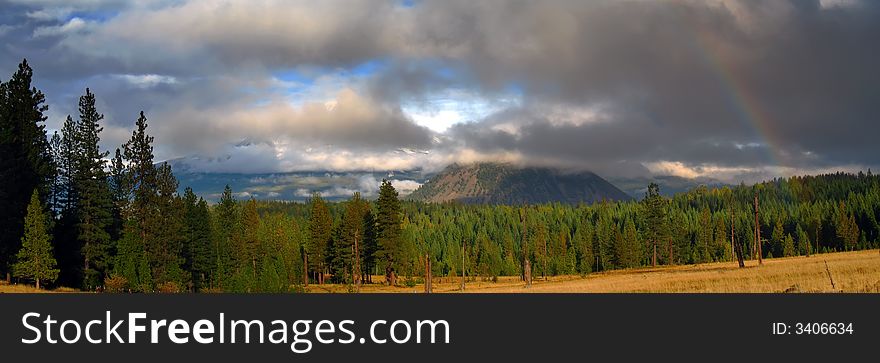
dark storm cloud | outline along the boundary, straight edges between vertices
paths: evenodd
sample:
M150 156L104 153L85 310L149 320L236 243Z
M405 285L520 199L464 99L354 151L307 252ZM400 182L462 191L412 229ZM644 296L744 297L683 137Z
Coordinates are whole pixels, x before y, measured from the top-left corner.
M880 130L880 49L873 44L880 38L880 3L872 1L540 1L420 1L410 8L397 1L300 2L296 1L160 1L137 4L96 1L71 2L3 2L0 35L5 50L0 65L10 70L23 55L31 58L51 99L71 103L87 84L104 96L110 123L123 129L140 109L150 110L160 137L160 148L170 155L236 153L242 140L288 155L287 163L276 158L266 165L288 165L311 157L291 150L331 144L348 151L370 153L381 161L383 153L403 148L430 149L434 156L412 160L413 165L453 161L435 154L512 155L522 161L609 170L670 162L695 170L734 169L748 175L780 170L819 170L879 165L880 145L872 139ZM461 124L440 136L414 124L402 110L403 103L422 102L446 89L460 89L489 98L517 97L519 104L483 119ZM328 70L349 69L378 60L383 66L359 76L343 76L329 93L333 105L314 99L295 107L287 104L290 85L279 85L276 72L306 66ZM69 111L70 107L57 107L59 115Z
M613 122L555 125L539 112L525 108L506 111L482 123L467 124L454 130L468 145L483 150L514 150L529 156L595 163L618 160L643 161L672 160L694 165L707 164L752 167L771 165L808 169L847 164L877 165L880 145L870 140L880 127L877 118L880 101L880 48L870 45L880 38L880 6L875 2L858 2L851 6L823 7L818 1L769 2L725 2L720 5L707 2L613 2L469 3L435 4L421 9L435 18L464 19L463 29L480 29L466 40L448 40L456 45L469 44L459 59L471 66L483 86L489 88L514 83L521 87L527 100L575 106L593 103L607 105ZM523 123L516 135L484 127L511 120Z

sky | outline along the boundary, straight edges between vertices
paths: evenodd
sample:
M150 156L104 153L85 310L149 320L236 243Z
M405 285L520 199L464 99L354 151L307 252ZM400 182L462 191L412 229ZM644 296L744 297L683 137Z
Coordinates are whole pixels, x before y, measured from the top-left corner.
M35 69L35 85L46 94L49 106L47 130L56 130L67 114L76 114L77 98L90 86L105 117L102 147L110 151L128 139L139 111L146 113L158 160L188 158L193 169L207 172L260 173L324 170L334 171L439 170L453 162L498 161L592 171L609 178L666 175L748 183L780 176L864 170L880 165L880 46L880 2L863 0L789 1L682 0L582 1L352 0L296 1L145 0L0 0L0 70L6 79L24 57Z

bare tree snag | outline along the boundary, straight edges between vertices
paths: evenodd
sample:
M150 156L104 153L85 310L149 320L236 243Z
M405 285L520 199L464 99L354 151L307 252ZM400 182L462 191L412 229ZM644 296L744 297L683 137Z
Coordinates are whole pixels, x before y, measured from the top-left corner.
M532 280L531 275L531 267L530 260L526 258L524 266L524 274L526 283L526 287L530 287L531 285Z
M668 265L674 265L673 253L673 249L672 238L671 235L668 240L668 252L669 254Z
M432 272L430 256L427 253L425 256L425 293L432 294Z
M834 290L836 289L831 273L827 263L827 261L824 261L826 269L826 271L830 280L832 287L833 291Z
M465 254L464 241L462 241L461 246L461 275L460 290L463 291L465 290Z

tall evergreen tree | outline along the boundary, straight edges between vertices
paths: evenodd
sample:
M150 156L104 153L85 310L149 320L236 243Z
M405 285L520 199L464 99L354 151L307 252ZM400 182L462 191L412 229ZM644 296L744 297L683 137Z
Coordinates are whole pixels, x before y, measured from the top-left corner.
M615 255L616 265L621 268L632 268L639 265L641 258L641 244L638 240L637 232L633 221L629 217L624 221L623 232L616 237L615 250Z
M838 215L835 221L836 234L842 245L843 249L848 250L854 249L858 240L860 235L860 231L853 215L848 211L845 203L842 200L838 209Z
M698 225L697 226L698 230L697 233L696 248L694 248L694 262L700 263L711 262L711 248L713 236L713 230L711 214L708 207L704 206L701 211Z
M214 253L216 261L214 282L216 287L224 289L230 288L230 279L234 269L234 253L233 248L235 241L238 237L239 214L237 205L230 186L226 185L216 208L215 228L216 234L214 245Z
M598 208L598 220L596 226L596 241L594 250L597 258L597 271L603 271L612 269L613 253L613 242L615 226L613 222L609 205L604 200Z
M80 118L74 135L76 147L74 182L77 193L77 239L81 248L83 261L84 287L93 288L99 285L108 273L110 238L109 230L112 225L112 202L108 178L105 168L105 159L110 152L102 152L99 147L100 133L103 129L98 123L104 118L96 109L94 96L87 87L85 95L81 96L79 102Z
M184 260L182 268L190 273L190 279L193 291L199 291L209 285L209 280L212 275L213 269L212 222L206 201L196 196L190 187L187 187L182 198L184 205L184 242L182 250L182 256Z
M131 262L129 269L134 269L136 263L138 274L138 290L151 291L157 286L155 282L166 282L167 278L165 266L158 263L165 252L161 250L164 244L161 240L160 232L164 229L162 211L168 210L172 207L160 208L159 173L153 162L153 137L147 134L147 119L143 112L140 113L129 141L124 144L122 154L125 164L125 177L130 188L130 194L125 198L130 201L125 203L126 209L122 214L128 221L124 225L123 236L124 244L120 242L119 253L126 253L130 256L121 256L122 260ZM165 185L165 191L170 187ZM158 272L160 276L154 276Z
M189 281L189 276L180 268L183 261L181 257L185 235L184 215L185 209L182 201L177 192L179 184L172 172L171 166L164 162L157 169L156 180L155 208L157 208L156 220L152 222L156 224L154 238L148 239L151 243L145 245L147 254L151 264L153 278L155 282L164 286L164 290L181 290Z
M363 270L366 282L372 282L372 275L374 272L377 265L376 255L379 247L378 244L377 228L376 223L375 216L368 204L365 213L363 223L364 229L364 233L363 237L364 241L363 254Z
M355 268L362 269L363 265L362 259L364 246L364 217L368 206L357 191L346 203L341 225L340 236L336 239L333 247L334 251L332 264L334 277L341 277L337 280L353 283L355 278L360 278L361 271L354 272ZM354 253L357 246L357 254Z
M243 235L236 247L236 255L239 256L239 269L250 272L254 278L259 270L258 263L260 259L259 255L261 251L259 232L261 221L256 206L256 201L252 198L245 203L242 213L242 227Z
M377 220L377 232L379 249L377 252L377 257L384 262L385 267L386 281L393 286L396 282L396 270L398 263L402 263L401 259L403 252L401 237L402 210L398 198L398 193L389 181L383 179L380 187L379 196L377 202L378 213Z
M311 206L311 212L308 225L309 241L307 249L309 269L318 283L323 283L326 267L328 244L330 240L332 231L332 221L329 210L326 204L319 194L315 193L312 197L310 202Z
M573 238L573 242L577 252L578 262L578 272L581 274L587 274L593 271L594 257L593 247L594 231L592 223L582 218L579 222Z
M645 198L643 200L643 204L645 211L645 220L646 226L645 237L650 247L648 253L651 257L651 261L652 265L656 264L658 256L658 251L663 241L667 241L668 237L669 229L667 224L668 220L666 216L668 204L660 193L659 186L655 183L650 183L647 190Z
M781 218L776 218L776 220L772 231L771 238L773 245L772 251L775 257L780 257L784 256L784 251L785 237L783 224Z
M793 238L790 234L786 234L783 240L783 251L782 255L785 257L790 257L796 255L795 243Z
M54 164L44 124L46 118L43 113L49 108L45 104L45 96L32 85L33 71L24 59L9 81L0 84L0 182L2 186L0 190L0 218L0 273L9 277L13 259L21 244L20 238L24 227L23 223L31 192L38 188L41 196L49 195L49 188L54 172Z
M60 136L58 141L59 147L55 153L57 194L56 201L59 217L55 224L54 234L55 250L61 273L59 277L59 283L68 286L80 286L84 283L83 274L84 263L81 245L79 238L79 200L76 180L79 149L77 134L79 130L76 122L69 114L63 123Z
M53 255L51 240L51 236L48 231L48 221L39 198L38 190L34 189L27 208L27 212L24 222L24 234L21 238L22 244L21 250L17 254L17 261L14 265L15 276L34 279L38 290L42 281L54 281L57 277L59 272L56 268L56 261Z
M806 231L802 228L800 223L798 223L796 229L797 243L798 249L798 253L803 255L810 256L812 252L812 245L809 236Z

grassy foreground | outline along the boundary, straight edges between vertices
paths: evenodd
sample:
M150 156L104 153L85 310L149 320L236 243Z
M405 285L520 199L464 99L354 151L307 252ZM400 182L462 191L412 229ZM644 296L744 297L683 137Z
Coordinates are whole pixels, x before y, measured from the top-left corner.
M780 258L765 260L763 265L758 266L757 261L746 261L746 268L739 269L735 263L729 262L612 271L581 276L555 276L543 281L538 275L530 288L525 288L519 277L500 277L497 282L474 280L467 281L465 293L569 293L616 292L679 293L687 292L706 293L746 292L764 293L785 292L816 293L833 292L880 293L880 254L876 249L866 251L830 253L803 257ZM360 292L371 293L416 293L425 291L423 285L408 287L397 286L391 287L380 284L369 284L361 287ZM53 290L39 290L27 285L10 285L0 282L0 293L75 292L64 287ZM459 293L460 278L454 277L434 278L434 292ZM318 285L307 286L307 292L320 293L343 293L349 291L349 286L332 284ZM375 276L373 281L381 281L381 277ZM835 284L832 288L829 272Z
M543 282L538 275L531 287L526 289L518 277L501 277L498 282L482 281L468 281L465 292L472 293L587 293L591 292L700 293L727 293L746 292L763 293L786 292L816 293L821 292L880 292L880 254L877 249L865 251L832 253L801 257L766 259L760 267L756 261L746 261L746 267L741 269L733 262L622 270L591 274L585 277L577 276L555 276ZM424 292L423 284L408 288L377 285L368 285L361 288L361 292ZM434 278L434 292L459 292L460 278ZM348 287L336 285L311 286L307 289L312 292L346 292ZM835 284L832 288L828 270Z

